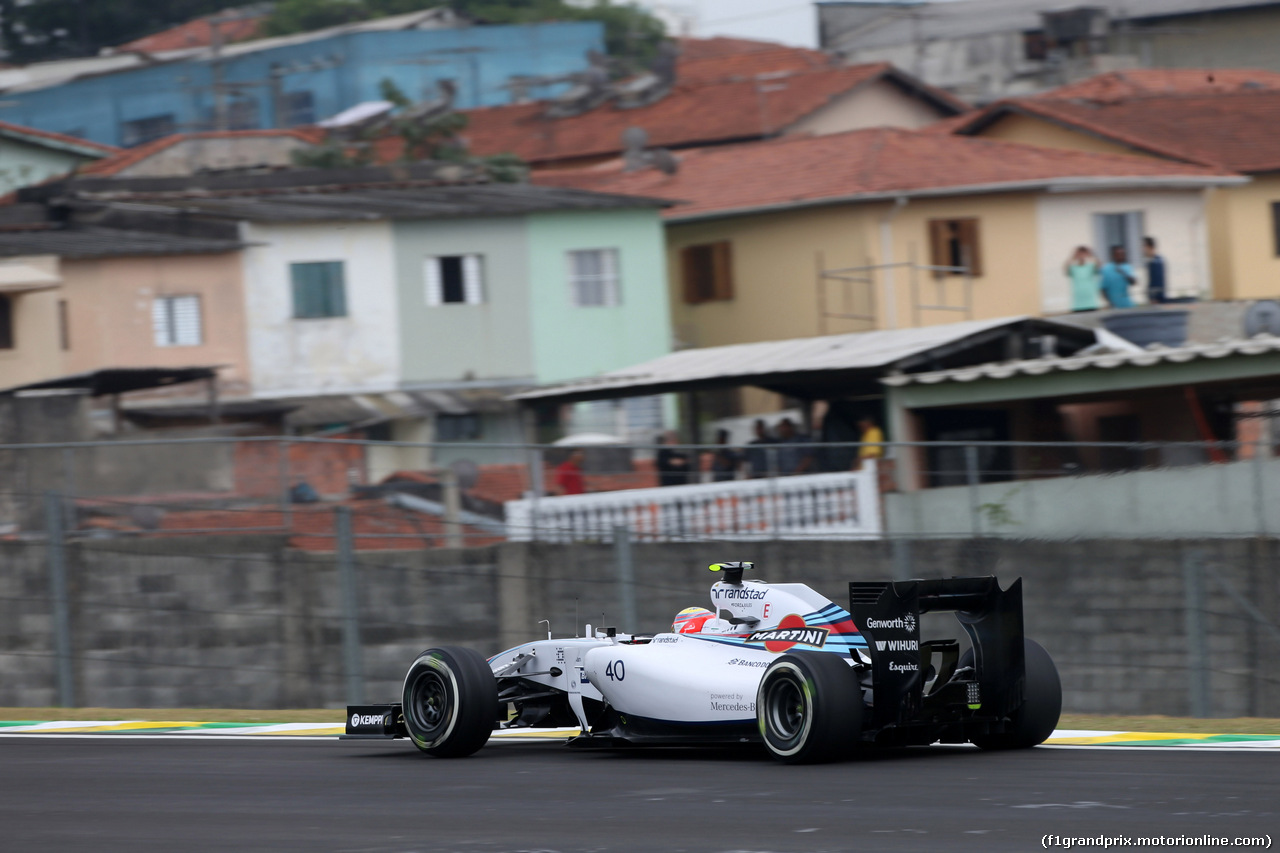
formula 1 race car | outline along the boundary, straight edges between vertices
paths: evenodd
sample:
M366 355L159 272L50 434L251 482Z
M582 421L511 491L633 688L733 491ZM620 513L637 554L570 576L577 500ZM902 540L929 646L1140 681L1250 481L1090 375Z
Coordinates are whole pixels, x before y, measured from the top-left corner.
M680 614L671 632L648 635L586 630L587 636L531 642L486 659L468 648L444 647L423 651L408 669L400 704L348 706L346 738L409 738L422 752L441 757L468 756L481 748L495 729L578 727L582 733L567 742L572 747L762 743L773 756L786 763L808 763L846 758L867 747L971 742L986 749L1023 749L1043 742L1057 726L1061 707L1061 686L1055 666L1043 647L1023 637L1021 578L1002 591L995 577L850 583L847 610L802 584L770 584L742 579L752 563L728 562L710 566L724 577L711 587L712 611L692 607ZM962 653L958 639L920 640L921 614L952 611L972 646Z

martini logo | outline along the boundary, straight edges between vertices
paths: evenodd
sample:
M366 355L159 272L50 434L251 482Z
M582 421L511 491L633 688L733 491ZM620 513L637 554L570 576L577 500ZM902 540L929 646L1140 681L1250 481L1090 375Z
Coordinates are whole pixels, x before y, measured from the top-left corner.
M750 634L745 641L749 643L763 643L766 649L773 652L785 652L797 644L820 648L824 646L829 633L829 628L808 626L800 615L791 614L784 617L776 628L756 631Z

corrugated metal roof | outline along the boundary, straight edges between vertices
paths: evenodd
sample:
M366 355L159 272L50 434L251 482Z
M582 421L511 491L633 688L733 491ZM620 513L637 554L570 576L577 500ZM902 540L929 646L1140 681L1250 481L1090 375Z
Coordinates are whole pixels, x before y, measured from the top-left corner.
M174 235L93 227L77 228L35 229L0 231L0 257L51 254L70 259L147 255L206 254L224 253L241 249L244 244L238 241L189 237Z
M564 210L597 210L669 206L669 201L632 196L519 184L468 184L464 185L399 188L360 187L352 188L322 186L255 193L245 191L227 195L183 194L154 194L130 192L104 193L101 200L142 210L163 210L261 222L358 221L393 219L431 219L524 214ZM98 194L84 193L92 198Z
M528 401L561 398L587 399L660 393L700 383L722 381L726 384L780 384L805 374L877 373L900 367L918 357L933 353L940 353L1026 323L1068 336L1086 335L1092 340L1092 332L1072 325L1023 316L896 330L882 330L849 334L752 343L678 351L635 366L513 395L510 399Z
M1056 372L1071 372L1092 369L1112 369L1126 367L1147 367L1163 364L1185 363L1201 359L1217 359L1235 356L1252 356L1280 352L1280 337L1259 334L1253 338L1177 347L1150 346L1140 351L1112 351L1064 357L1051 357L990 363L971 367L889 376L880 380L884 384L896 387L910 385L930 385L948 382L970 382L987 379L998 380L1022 376L1038 376Z

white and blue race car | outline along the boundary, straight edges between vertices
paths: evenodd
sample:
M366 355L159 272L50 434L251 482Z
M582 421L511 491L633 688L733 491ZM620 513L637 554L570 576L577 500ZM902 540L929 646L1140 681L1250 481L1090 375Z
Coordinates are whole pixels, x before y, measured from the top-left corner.
M711 610L692 608L681 613L671 632L639 635L587 629L587 636L531 642L486 658L461 646L427 649L409 666L400 704L348 706L346 738L409 738L423 753L446 758L474 754L496 729L575 727L582 733L568 740L569 747L761 744L786 764L839 760L868 747L970 742L991 749L1027 748L1043 742L1056 727L1061 709L1061 687L1055 665L1042 647L1023 636L1021 579L1003 591L994 577L850 583L847 610L804 584L770 584L742 577L752 563L728 562L710 566L724 578L711 587ZM970 642L962 654L959 639L919 639L922 613L952 611Z

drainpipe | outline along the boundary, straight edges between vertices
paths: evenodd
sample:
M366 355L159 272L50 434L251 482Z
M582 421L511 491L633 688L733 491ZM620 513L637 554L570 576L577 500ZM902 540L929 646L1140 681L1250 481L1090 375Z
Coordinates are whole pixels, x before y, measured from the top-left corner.
M880 221L881 243L881 264L884 274L885 326L891 330L897 328L896 307L893 267L892 221L899 211L907 206L908 200L905 196L898 196L885 216Z

